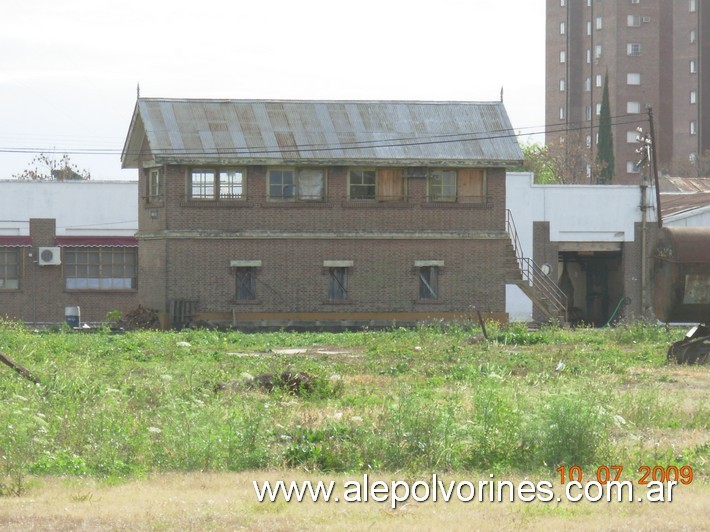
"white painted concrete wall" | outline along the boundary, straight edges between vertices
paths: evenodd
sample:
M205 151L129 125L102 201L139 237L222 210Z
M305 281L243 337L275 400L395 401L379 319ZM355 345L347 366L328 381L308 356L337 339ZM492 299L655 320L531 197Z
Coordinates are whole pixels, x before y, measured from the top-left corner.
M534 185L532 173L523 173L508 172L506 182L507 192L506 196L507 208L512 212L523 251L523 256L533 258L533 222L549 222L551 242L626 242L634 240L634 223L642 221L640 186L616 185ZM506 285L506 310L513 321L532 321L532 302L516 285ZM649 203L654 209L648 211L648 222L655 222L655 192L650 186L647 191Z
M29 235L29 218L56 218L56 236L133 236L138 230L138 181L90 181L48 182L7 180L0 182L0 235Z

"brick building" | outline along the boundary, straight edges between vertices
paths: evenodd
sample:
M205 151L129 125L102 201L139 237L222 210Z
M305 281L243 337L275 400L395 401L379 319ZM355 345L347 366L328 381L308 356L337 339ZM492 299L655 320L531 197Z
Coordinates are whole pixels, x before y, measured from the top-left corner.
M8 180L0 182L0 315L31 323L56 323L64 321L66 307L79 307L81 322L104 321L108 312L113 310L128 311L137 307L137 241L134 235L137 228L137 182L89 181L45 182Z
M514 255L506 227L506 167L520 164L523 157L502 103L359 101L298 101L180 100L138 99L122 155L123 167L139 169L139 296L141 304L161 311L167 324L179 325L191 320L210 320L242 326L261 325L352 325L410 323L430 319L452 319L470 316L475 308L505 320L505 280Z
M599 0L546 0L546 104L547 144L558 144L562 138L574 143L577 136L596 154L597 137L605 75L608 79L616 164L614 184L640 184L641 176L637 167L637 126L649 131L646 106L652 106L655 125L655 142L659 167L669 171L682 170L708 171L700 160L710 148L710 0L633 0L606 2Z

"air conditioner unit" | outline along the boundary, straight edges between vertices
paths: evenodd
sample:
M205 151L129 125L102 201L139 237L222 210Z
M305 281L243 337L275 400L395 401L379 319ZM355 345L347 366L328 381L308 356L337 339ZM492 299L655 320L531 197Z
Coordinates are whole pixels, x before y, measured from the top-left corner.
M61 264L61 252L59 247L39 247L38 252L38 263L40 266L59 265Z
M642 22L645 23L650 23L651 21L651 17L649 16L642 16L641 19Z

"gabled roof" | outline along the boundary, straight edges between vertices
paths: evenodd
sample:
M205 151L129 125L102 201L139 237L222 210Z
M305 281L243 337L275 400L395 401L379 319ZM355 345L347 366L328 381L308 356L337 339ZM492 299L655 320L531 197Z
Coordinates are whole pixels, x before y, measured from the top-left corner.
M137 102L122 155L122 168L136 168L146 161L162 164L294 164L298 163L332 165L344 164L444 166L517 166L522 163L523 155L502 102L339 101L225 100L201 100L140 98Z

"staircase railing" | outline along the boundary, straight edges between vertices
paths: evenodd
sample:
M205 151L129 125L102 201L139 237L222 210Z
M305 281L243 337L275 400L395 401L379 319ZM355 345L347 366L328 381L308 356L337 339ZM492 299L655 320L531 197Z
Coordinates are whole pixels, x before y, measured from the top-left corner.
M512 213L510 209L506 209L506 229L511 238L514 250L524 281L528 283L539 295L549 301L558 317L567 322L567 297L555 282L551 280L533 260L523 256L522 247L518 235Z

